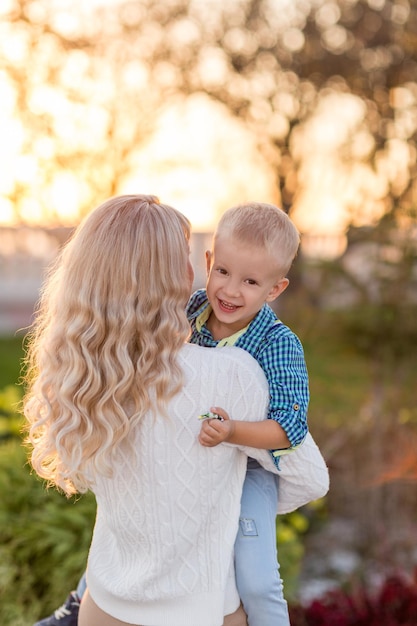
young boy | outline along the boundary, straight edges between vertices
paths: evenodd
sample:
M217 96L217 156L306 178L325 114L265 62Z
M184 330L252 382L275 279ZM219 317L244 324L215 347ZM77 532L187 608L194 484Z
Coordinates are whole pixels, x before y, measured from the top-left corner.
M272 205L260 203L247 203L230 209L224 213L214 234L212 250L206 253L208 278L206 288L191 295L187 310L192 330L190 341L206 347L238 346L249 352L258 362L266 374L270 390L269 419L262 422L250 423L233 420L218 406L210 409L224 419L203 420L200 436L201 445L213 446L223 441L270 450L277 466L281 456L301 444L307 435L307 411L309 400L308 376L301 343L294 333L280 321L269 305L289 286L287 275L299 246L299 235L293 223L283 211ZM290 626L289 618L277 561L275 521L279 496L279 478L265 470L255 460L249 460L242 498L240 523L235 548L235 561L237 585L248 619L249 626ZM35 626L76 626L78 605L85 584L82 578L76 594L70 594L66 603L49 618L39 621Z
M230 209L224 213L214 234L212 251L206 253L208 279L206 289L194 292L186 309L192 328L191 342L210 347L233 345L245 349L258 361L267 376L270 392L269 419L254 424L230 420L220 408L212 407L212 411L222 416L224 420L210 419L203 422L199 441L204 445L216 445L222 441L255 447L270 449L278 467L279 457L302 443L307 434L307 409L309 401L308 376L301 343L294 333L278 319L268 304L275 300L289 285L287 275L299 246L299 235L293 223L283 211L272 205L257 203L248 203ZM250 626L289 626L287 603L284 599L276 553L276 539L275 520L279 495L277 477L262 468L256 461L250 459L242 496L240 526L235 548L235 561L237 585Z

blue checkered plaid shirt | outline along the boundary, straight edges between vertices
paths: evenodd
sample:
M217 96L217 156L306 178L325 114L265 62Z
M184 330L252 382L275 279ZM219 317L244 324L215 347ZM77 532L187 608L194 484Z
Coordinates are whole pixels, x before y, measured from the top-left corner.
M263 369L269 385L270 399L268 418L276 420L285 431L292 447L299 445L304 439L308 431L307 420L307 413L309 401L309 382L302 344L295 334L279 320L269 305L265 304L243 334L238 338L234 345L245 350L255 358ZM187 315L191 325L191 333L190 342L206 347L216 347L219 342L214 340L205 323L197 330L197 319L209 306L205 289L201 289L192 294L187 306ZM273 457L277 459L284 452L281 450L271 450Z

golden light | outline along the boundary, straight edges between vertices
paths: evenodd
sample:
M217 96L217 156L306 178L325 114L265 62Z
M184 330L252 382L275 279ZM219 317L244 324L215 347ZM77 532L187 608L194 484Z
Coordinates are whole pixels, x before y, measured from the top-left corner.
M278 201L273 170L265 164L257 149L255 137L238 121L233 119L223 106L211 102L204 95L185 100L167 109L158 124L155 136L134 155L134 173L123 181L117 193L155 193L162 201L176 206L186 214L192 222L195 231L211 231L221 211L229 206L251 199L273 202ZM58 217L63 224L75 223L79 218L80 198L83 192L80 182L69 172L56 173L50 185L42 193L36 184L36 160L28 156L23 157L16 154L12 163L5 141L3 145L4 173L2 192L7 192L6 181L11 181L13 172L16 179L30 183L37 192L32 198L22 202L21 217L27 223L51 223ZM0 222L4 224L14 220L12 203L4 199L0 204ZM48 154L48 145L46 140L35 147L36 151Z
M411 161L410 148L406 141L399 139L389 140L377 154L374 169L368 159L374 148L374 139L367 129L365 103L358 97L349 94L332 92L322 98L314 114L296 130L293 140L293 154L299 165L298 172L299 191L296 195L292 215L299 228L312 242L311 254L332 257L343 252L347 243L345 235L349 225L361 226L376 223L386 211L386 199L390 186L399 193L408 184ZM322 240L323 235L328 235L328 252ZM396 94L397 99L404 101L403 94ZM400 124L397 119L393 124Z
M96 156L111 148L108 141L111 116L118 113L116 135L111 137L114 143L131 135L131 119L129 114L111 109L119 96L117 80L139 90L149 89L149 66L134 59L122 65L116 80L106 64L94 63L95 72L90 72L90 58L85 50L68 50L60 60L58 85L44 75L43 64L54 53L56 45L52 37L45 37L36 49L38 56L34 63L23 120L14 118L17 94L4 73L0 78L0 224L11 224L16 219L14 207L18 195L20 219L30 224L74 224L79 220L82 207L88 206L90 194L81 176ZM290 150L297 166L296 195L291 215L301 232L310 236L343 237L349 224L373 223L385 210L384 198L391 190L399 194L408 181L412 156L406 140L415 129L415 89L409 86L393 89L390 96L395 115L387 132L391 138L377 156L373 170L367 161L376 146L368 129L366 105L360 98L333 90L326 91L313 115L292 131ZM186 213L197 231L211 231L220 214L229 206L251 199L280 204L276 170L259 149L259 139L224 107L201 93L172 102L155 120L156 131L148 141L124 157L130 164L110 188L117 193L152 193ZM250 111L261 132L279 142L289 133L289 120L296 119L300 103L288 89L276 89L272 107L254 103ZM54 27L60 32L72 33L94 5L117 0L92 0L88 2L56 1ZM298 25L291 0L280 0L283 10L275 15L277 29L284 34L284 43L290 51L299 49L304 35ZM199 58L200 68L208 85L228 78L226 49L206 47ZM11 30L0 46L6 61L24 66L28 53L25 30ZM317 14L320 24L327 29L327 45L336 48L343 46L343 33L334 30L338 15L335 6L326 3ZM276 62L272 55L263 54L259 71L251 86L255 92L273 94L275 86L271 70ZM24 117L26 112L50 119L49 135L38 133L32 140L27 137ZM224 45L237 50L255 45L252 34L236 27L228 32ZM159 60L157 80L171 84L179 68ZM191 22L180 22L173 34L179 39L198 37L198 29L192 29ZM77 154L78 149L86 155L85 162L66 169L66 153ZM232 79L233 89L245 90L241 75ZM86 98L66 98L75 85ZM40 21L45 10L41 3L33 3L30 10L39 12ZM47 169L62 156L63 164L59 171ZM113 162L109 159L109 166L101 178L110 177ZM192 0L208 11L205 0ZM4 0L0 12L6 14L8 3Z
M157 194L162 201L172 204L184 212L191 221L195 231L211 231L221 212L232 205L248 200L261 200L267 202L279 202L273 169L264 162L256 146L256 139L240 122L232 118L223 105L215 104L202 94L179 102L168 109L160 120L155 136L135 157L135 172L121 187L121 193L145 192Z

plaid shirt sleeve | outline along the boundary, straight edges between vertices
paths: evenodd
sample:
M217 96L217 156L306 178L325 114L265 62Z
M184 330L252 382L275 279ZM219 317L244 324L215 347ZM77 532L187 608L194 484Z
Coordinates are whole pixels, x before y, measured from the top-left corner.
M302 443L308 431L307 420L307 413L309 401L309 387L308 374L302 344L296 335L286 326L280 323L274 326L265 338L256 358L261 366L267 378L270 392L270 402L268 418L276 420L286 432L292 448ZM270 451L274 457L280 456L283 450Z

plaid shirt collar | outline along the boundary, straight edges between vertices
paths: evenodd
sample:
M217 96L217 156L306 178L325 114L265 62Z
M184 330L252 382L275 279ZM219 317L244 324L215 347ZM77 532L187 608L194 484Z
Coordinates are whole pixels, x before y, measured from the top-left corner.
M237 345L245 349L245 338L246 332L250 329L248 336L251 343L261 340L272 325L277 324L277 317L269 305L264 304L259 312L247 326L236 333L217 342L213 339L211 334L206 325L206 323L212 311L212 308L206 297L201 304L194 312L189 315L189 319L197 332L205 335L211 338L214 344L220 347L226 345Z

